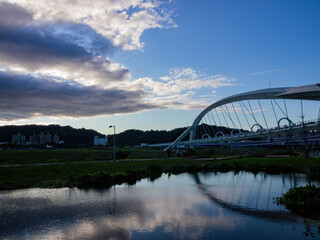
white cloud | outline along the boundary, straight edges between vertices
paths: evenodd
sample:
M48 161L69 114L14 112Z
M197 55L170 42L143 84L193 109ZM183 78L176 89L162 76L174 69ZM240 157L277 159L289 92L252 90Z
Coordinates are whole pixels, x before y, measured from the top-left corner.
M129 1L125 0L97 0L93 1L89 0L70 0L58 1L36 0L8 0L6 1L0 0L0 2L7 2L17 4L32 13L34 20L42 22L69 22L88 25L98 33L112 41L115 46L120 47L125 50L137 50L143 48L143 42L140 41L141 36L145 30L155 28L175 27L176 25L172 19L172 13L168 10L164 9L165 3L155 0L133 0Z
M148 92L147 99L150 103L156 103L162 106L171 108L196 109L201 109L207 106L209 101L214 97L215 89L220 87L233 86L235 79L226 77L221 75L215 75L207 76L204 72L198 71L192 68L173 68L169 70L169 75L161 77L157 80L153 80L152 78L141 78L134 81L131 85L142 87L144 91ZM200 91L205 89L205 91L199 94Z
M273 69L271 70L263 71L259 72L255 72L250 75L261 75L266 73L277 72L281 70L279 69Z
M216 88L234 85L234 79L219 75L210 75L192 68L171 68L167 76L163 76L157 79L149 78L131 79L130 71L125 66L113 61L109 57L112 53L115 45L127 50L142 49L143 43L139 40L145 29L169 27L174 26L171 16L171 12L164 10L162 2L150 0L120 1L110 0L84 1L67 0L63 1L25 0L0 0L0 66L2 74L8 77L0 80L3 87L10 83L10 89L2 89L0 111L9 119L32 117L37 115L64 116L93 116L107 114L121 114L157 108L202 109L211 102ZM26 87L31 86L39 91L37 95L19 87L19 83ZM21 91L19 104L13 97L12 91ZM114 104L114 98L107 98L113 94L121 104ZM9 98L16 104L8 106ZM59 105L55 102L59 91ZM50 100L43 92L53 96ZM73 95L78 92L80 97ZM48 113L49 107L53 109ZM99 98L93 96L99 94ZM86 107L84 103L90 103ZM74 108L73 112L68 109ZM89 101L85 100L89 96ZM63 98L66 103L62 103Z

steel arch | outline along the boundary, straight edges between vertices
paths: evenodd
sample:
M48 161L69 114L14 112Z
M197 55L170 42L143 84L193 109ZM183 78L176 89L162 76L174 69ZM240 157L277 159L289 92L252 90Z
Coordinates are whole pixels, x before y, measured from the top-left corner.
M192 125L183 133L170 145L165 149L165 151L170 148L174 148L179 142L189 134L190 134L189 141L194 141L195 139L196 129L201 120L206 114L212 110L217 108L223 105L239 101L251 100L270 99L288 99L309 100L313 100L320 101L320 84L311 84L313 85L308 85L297 87L270 88L247 92L227 97L220 100L210 105L201 112L195 119Z

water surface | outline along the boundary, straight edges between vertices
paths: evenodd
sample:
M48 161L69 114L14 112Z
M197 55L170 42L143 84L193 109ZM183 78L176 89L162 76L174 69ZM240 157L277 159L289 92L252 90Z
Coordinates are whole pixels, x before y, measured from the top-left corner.
M298 186L303 186L311 182L303 175L294 174L288 175L280 175L254 174L243 172L237 173L230 173L184 174L173 176L165 175L153 182L143 180L133 186L122 185L113 187L107 190L53 189L29 189L6 191L0 192L0 239L307 239L305 235L306 230L303 218L295 215L273 203L273 197L279 196L291 187ZM312 226L311 231L318 237L317 229Z

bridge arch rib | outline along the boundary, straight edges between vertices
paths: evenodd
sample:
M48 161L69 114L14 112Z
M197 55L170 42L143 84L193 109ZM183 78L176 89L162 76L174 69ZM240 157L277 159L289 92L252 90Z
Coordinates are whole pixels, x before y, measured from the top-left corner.
M278 99L298 99L313 100L320 101L320 86L316 84L312 84L314 85L309 85L298 87L271 88L247 92L227 97L220 100L210 105L201 112L195 119L190 127L183 133L172 143L165 150L176 147L179 143L183 139L189 135L189 142L194 142L196 134L196 129L198 125L203 118L207 113L220 107L227 104L231 104L235 102L239 102L247 100ZM282 118L278 121L278 125L285 119L289 121L289 126L292 127L293 125L292 121L288 117ZM265 130L261 125L256 123L251 127L258 126L261 132Z

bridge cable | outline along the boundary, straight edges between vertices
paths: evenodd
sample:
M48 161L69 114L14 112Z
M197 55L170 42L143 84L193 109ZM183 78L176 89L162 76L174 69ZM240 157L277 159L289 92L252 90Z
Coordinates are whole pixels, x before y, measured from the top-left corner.
M221 111L223 117L225 121L228 128L229 130L230 128L227 121L226 120L223 109L220 107L219 107Z
M205 126L204 124L205 129L207 132L207 133L211 138L210 133L210 127L208 126L211 126L207 123L206 116L204 116Z
M225 115L223 110L220 106L219 109L220 107L220 111L222 115L224 120L225 120L226 126L223 126L225 130L226 132L228 128L228 132L230 129L229 125L225 117ZM224 133L225 135L225 132Z
M267 212L269 208L269 202L271 193L272 181L272 177L270 182L268 195L267 208Z
M209 112L213 120L216 127L215 129L218 133L219 129L219 126L218 126L216 121L213 115L212 111ZM214 136L216 133L215 131Z
M205 118L203 116L202 120L202 124L204 131L204 132L201 136L201 140L203 135L208 134L206 125L207 125Z
M267 129L269 129L265 116L264 112L261 105L259 98L258 100L258 104L259 102L260 109L262 113L264 121L266 125Z
M303 103L301 98L301 113L302 121L302 125L304 125L304 121L303 108Z
M274 115L276 120L276 125L278 123L278 119L276 114L272 100L271 98L270 100L272 107Z
M238 115L232 102L231 104L232 106L238 121L241 128L243 131L243 128L238 116Z
M212 124L210 118L209 118L206 116L207 114L204 116L206 119L205 121L207 122L208 121L209 122L208 127L209 133L208 134L210 137L211 139L211 131L210 131L212 127L211 128Z
M232 118L228 109L227 105L224 105L227 111L226 115L227 113L227 115L230 119L234 127L234 128L238 128L237 127L232 119Z
M256 119L253 113L250 112L250 111L244 103L242 103L244 107L245 107L247 111L255 121L256 124L259 124ZM251 108L251 112L252 110L252 108L249 101L248 102L248 103ZM251 130L251 127L248 128Z
M287 100L283 99L286 113L286 116L289 120L288 112L287 108L286 101Z
M220 118L216 109L215 107L215 111L217 115L220 125L221 128L223 133L225 133L223 129L223 128Z
M242 104L243 104L240 100L239 103L245 118L249 128L249 132L251 128L251 127L248 120L245 112L242 106Z
M273 99L273 100L277 105L283 114L287 117L286 113L285 113L277 102Z
M212 111L209 112L209 113L211 116L216 127L216 130L219 130L219 128L212 113ZM214 134L215 136L215 133Z
M199 139L202 139L203 134L207 133L206 132L205 126L202 120L202 124L200 126L200 130L199 135L200 133Z
M259 124L254 115L254 112L252 108L249 100L248 101L248 102L250 109L252 113L252 117L254 118L256 124Z
M207 117L209 120L210 124L210 128L213 133L213 135L212 135L213 137L215 133L214 128L214 124L212 123L210 113L212 111L209 111L207 115L209 116Z
M203 127L200 121L200 124L198 124L196 132L196 136L195 139L200 139L202 135L202 131L201 128Z

